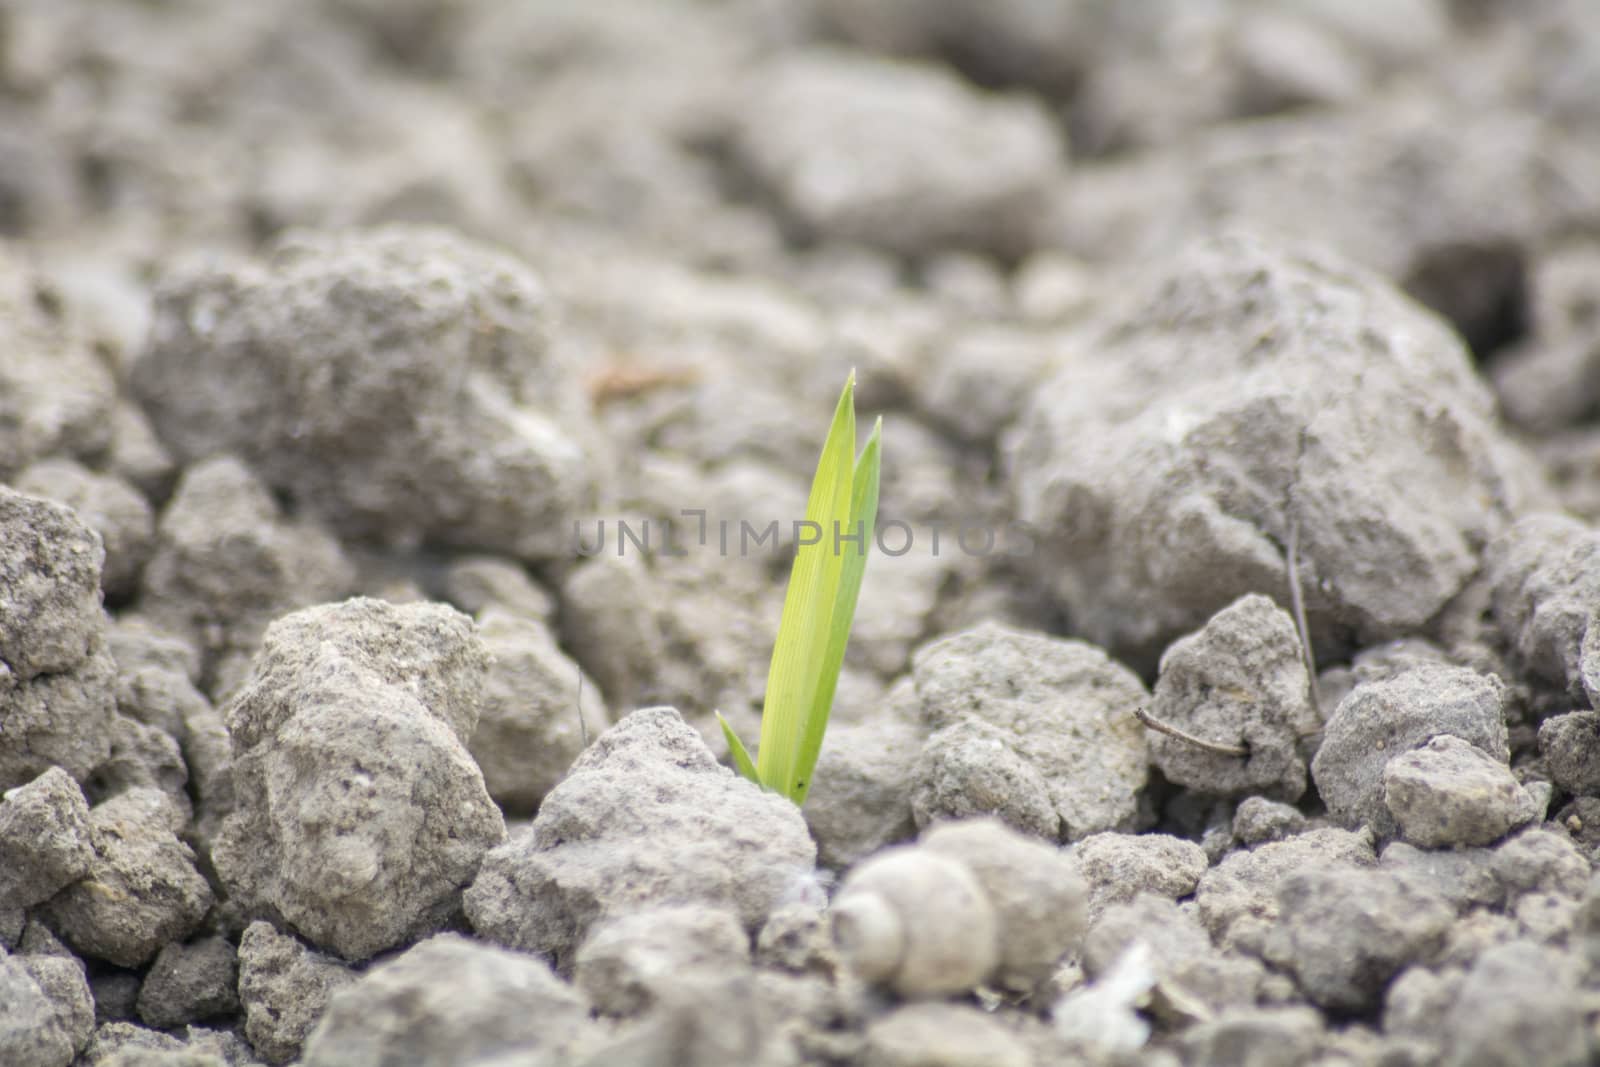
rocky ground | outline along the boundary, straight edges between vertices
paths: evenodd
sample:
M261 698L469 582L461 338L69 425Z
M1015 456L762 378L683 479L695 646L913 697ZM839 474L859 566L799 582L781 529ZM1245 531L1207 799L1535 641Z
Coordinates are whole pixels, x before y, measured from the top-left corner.
M8 0L0 26L0 1065L625 1067L1584 1064L1600 1046L1600 336L1600 8L1588 0L1054 0L626 0L508 3L491 0ZM873 556L823 758L803 811L728 771L714 710L753 739L787 565L780 552L740 549L741 525L798 519L829 410L852 366L863 416L885 416L883 511L915 544Z

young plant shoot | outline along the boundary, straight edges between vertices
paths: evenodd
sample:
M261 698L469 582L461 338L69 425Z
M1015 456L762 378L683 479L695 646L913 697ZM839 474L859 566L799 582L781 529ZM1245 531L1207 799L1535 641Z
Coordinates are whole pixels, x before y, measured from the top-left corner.
M869 546L874 538L879 489L881 417L876 423L859 457L855 453L854 371L841 393L812 484L805 516L807 534L797 546L769 670L763 708L758 758L754 760L719 712L718 717L738 771L753 782L803 805L820 751L854 615Z

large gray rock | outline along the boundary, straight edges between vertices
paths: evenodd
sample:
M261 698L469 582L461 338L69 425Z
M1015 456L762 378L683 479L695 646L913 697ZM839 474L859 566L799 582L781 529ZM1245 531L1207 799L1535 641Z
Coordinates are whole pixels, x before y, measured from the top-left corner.
M776 904L810 885L816 851L797 808L782 797L762 790L718 764L698 735L670 707L635 711L595 741L573 765L567 777L546 796L529 831L489 853L464 898L466 913L476 931L497 943L547 955L564 971L571 968L575 951L595 922L648 904L703 903L729 906L749 931L757 928Z
M61 889L89 873L94 857L88 804L76 783L59 767L53 767L31 782L0 793L0 899L8 907L26 908L46 900Z
M244 1012L244 1033L257 1054L268 1064L283 1064L298 1058L306 1038L322 1017L333 992L355 981L358 975L340 962L309 949L293 937L278 933L269 922L255 921L241 935L238 953L238 998Z
M1312 763L1312 775L1330 814L1352 828L1369 823L1382 837L1394 834L1397 826L1384 800L1384 770L1390 760L1444 734L1461 738L1503 764L1508 758L1507 733L1504 716L1505 686L1496 678L1464 668L1426 665L1407 670L1388 678L1359 685L1338 705L1328 722L1321 745Z
M333 993L325 1015L306 1041L303 1067L378 1067L383 1064L404 1063L419 1067L451 1067L511 1050L525 1053L558 1052L588 1025L588 1005L583 997L534 956L476 943L454 934L439 934L365 973L358 981Z
M1048 786L1064 839L1074 840L1098 831L1131 828L1137 813L1137 793L1146 783L1148 759L1144 731L1133 714L1149 697L1138 677L1089 644L985 623L971 630L938 639L922 647L914 656L912 675L925 722L936 731L972 716L998 729L1014 751L1033 766Z
M100 584L104 550L98 536L64 505L24 495L0 485L0 717L6 724L0 739L0 791L30 781L54 764L80 782L107 756L114 699L115 665L106 647L106 624L101 602Z
M130 789L94 807L89 814L89 829L94 851L87 876L67 887L42 906L40 914L76 952L124 967L139 967L170 941L183 939L197 928L214 902L211 887L196 868L194 852L175 835L182 817L165 793L149 789Z
M1306 783L1306 763L1300 753L1302 739L1322 726L1310 699L1310 685L1299 639L1292 618L1265 596L1251 593L1214 615L1200 631L1174 642L1161 657L1160 672L1153 694L1152 711L1156 718L1204 740L1248 749L1245 757L1219 755L1155 730L1149 736L1152 759L1169 781L1205 793L1228 795L1258 794L1291 801L1299 798Z
M466 747L475 726L487 655L468 618L443 605L417 604L399 607L374 600L358 599L289 614L269 627L249 678L225 710L232 743L236 805L213 849L218 873L244 914L291 925L317 945L356 961L435 930L459 907L461 889L473 876L484 853L504 839L504 824Z
M1063 361L1061 370L1035 393L1008 456L1020 516L1042 534L1032 562L1087 638L1142 665L1152 664L1164 647L1246 593L1267 591L1287 603L1286 546L1292 522L1299 523L1300 574L1313 636L1333 649L1417 632L1477 571L1479 550L1540 480L1530 464L1500 436L1491 398L1450 329L1373 275L1322 251L1287 249L1235 234L1195 241L1141 269Z
M237 457L217 455L186 469L158 523L156 550L145 571L140 606L145 617L186 640L203 653L203 679L240 672L270 622L282 613L346 595L354 585L354 571L336 540L316 524L284 517L266 486Z
M732 151L744 170L772 197L788 224L803 234L828 240L869 244L906 256L925 256L944 247L962 247L1013 258L1029 248L1052 186L1065 173L1061 141L1042 106L1026 98L985 97L939 69L837 52L813 51L762 65L742 90Z
M151 343L132 369L132 383L164 440L186 461L227 450L240 454L272 488L287 492L344 534L407 544L425 540L545 559L567 549L569 521L588 505L595 481L591 419L576 370L546 338L549 297L519 261L439 231L396 227L363 233L301 234L279 241L266 262L195 269L169 277L158 291Z

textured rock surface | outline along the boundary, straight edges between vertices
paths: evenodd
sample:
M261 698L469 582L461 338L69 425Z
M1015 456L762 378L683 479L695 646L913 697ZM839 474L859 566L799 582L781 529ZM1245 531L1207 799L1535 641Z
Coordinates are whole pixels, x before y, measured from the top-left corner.
M1270 841L1280 840L1301 832L1307 828L1307 819L1295 806L1259 797L1247 797L1239 803L1233 815L1232 830L1238 841L1248 847Z
M1359 1012L1377 1005L1389 980L1406 964L1427 960L1442 944L1455 913L1442 897L1403 875L1363 868L1329 865L1290 873L1278 886L1278 918L1266 942L1267 958L1290 969L1305 995L1319 1006L1336 1011Z
M1260 1008L1230 1012L1216 1019L1203 1021L1184 1031L1179 1042L1186 1062L1247 1064L1251 1067L1291 1067L1311 1060L1317 1048L1322 1029L1321 1021L1315 1012L1302 1008Z
M195 853L175 835L182 816L163 793L148 789L130 789L94 807L89 814L89 833L94 852L87 875L50 899L40 911L45 920L79 953L125 967L138 966L153 957L164 944L185 937L197 928L214 902L211 887L195 867Z
M0 713L6 725L0 744L0 789L21 785L55 764L80 781L107 755L109 725L114 702L115 666L107 650L105 618L100 604L100 579L104 550L97 536L67 507L0 487Z
M374 969L331 996L327 1011L305 1044L304 1067L359 1067L397 1061L441 1067L515 1050L530 1055L559 1050L587 1025L588 1007L581 995L558 978L538 958L469 941L456 935L443 934L427 939Z
M1312 704L1301 646L1291 617L1265 597L1254 593L1226 607L1195 634L1174 642L1162 656L1151 709L1156 718L1209 742L1247 748L1245 758L1217 755L1156 731L1149 735L1152 759L1169 781L1205 792L1229 794L1260 793L1286 800L1297 800L1306 785L1306 766L1300 752L1302 738L1321 726Z
M999 729L1008 744L1044 778L1061 824L1062 837L1073 840L1098 831L1130 827L1136 812L1135 794L1146 783L1147 755L1143 732L1133 713L1148 697L1138 678L1090 645L1012 629L991 623L926 644L914 656L912 675L925 721L936 731L971 716Z
M817 847L819 864L839 870L882 848L913 837L917 828L913 775L925 734L916 725L888 716L861 723L831 725L826 735L803 812Z
M1591 0L1154 0L648 0L510 5L458 0L283 0L270 4L0 2L0 931L0 1067L238 1067L389 1062L444 1067L794 1067L813 1065L1388 1067L1594 1061L1600 950L1600 627L1600 7ZM859 417L884 416L883 516L914 527L915 549L870 562L822 759L804 811L731 775L714 709L753 739L789 561L785 550L719 544L718 525L798 518L825 418L853 366ZM293 614L359 594L410 607L362 607L371 642ZM1293 560L1322 670L1309 703L1288 608ZM1184 744L1132 721L1149 715L1247 756ZM650 520L650 548L618 555L617 523ZM573 520L608 531L599 557L572 544ZM377 618L436 618L438 641Z
M1580 796L1600 796L1600 712L1581 711L1551 717L1541 724L1538 736L1538 745L1553 782L1568 792Z
M563 971L572 967L573 954L594 922L648 904L697 903L728 906L750 931L784 898L807 890L816 856L798 809L781 797L763 791L719 765L696 733L670 708L635 711L594 742L573 765L565 779L547 795L530 830L489 853L464 898L466 913L476 931L494 942L552 957Z
M82 1043L70 1029L56 1005L30 972L23 958L5 955L0 949L0 1054L6 1062L31 1067L68 1067Z
M265 485L235 457L208 458L185 470L158 524L156 549L144 575L141 609L150 620L189 641L205 653L206 678L239 670L255 650L268 624L280 614L349 593L355 576L338 543L316 524L285 519Z
M594 925L577 952L574 968L574 983L599 1013L622 1017L637 1015L664 997L670 998L672 987L699 972L711 974L736 970L750 960L749 938L736 915L724 908L686 905L645 909Z
M1263 992L1267 971L1257 959L1216 951L1193 910L1154 894L1140 894L1130 901L1112 905L1099 915L1086 937L1082 957L1085 974L1098 979L1115 973L1124 955L1141 945L1148 950L1151 969L1161 987L1181 1003L1193 1000L1217 1010L1253 1005Z
M1198 845L1169 835L1102 833L1085 838L1074 846L1071 855L1090 888L1090 913L1098 914L1111 904L1129 901L1143 892L1174 899L1186 897L1194 892L1208 865L1205 853Z
M70 460L52 459L33 464L19 474L13 484L19 491L63 503L69 507L100 536L105 553L101 584L108 598L125 599L137 589L138 578L154 547L154 517L148 501L132 486L114 475L95 473Z
M1508 447L1492 422L1492 400L1449 330L1379 280L1331 256L1238 237L1199 240L1135 278L1058 374L1036 392L1010 458L1019 514L1046 535L1032 561L1089 639L1140 662L1154 662L1165 642L1198 626L1242 594L1287 588L1283 545L1298 522L1302 580L1314 637L1329 645L1334 627L1366 643L1413 632L1439 611L1477 569L1478 549L1501 528L1536 476Z
M1331 814L1353 828L1366 822L1382 835L1395 833L1395 823L1384 803L1384 769L1390 760L1441 735L1454 736L1472 744L1497 761L1507 759L1507 736L1504 716L1505 686L1497 679L1465 668L1423 666L1356 687L1339 705L1330 718L1312 766L1313 779Z
M580 681L580 667L561 652L547 628L539 622L494 609L480 617L479 635L492 660L485 679L480 714L468 746L496 803L508 814L530 814L582 750L585 728L592 737L610 726L611 716L593 680Z
M59 767L53 767L34 780L6 791L0 798L0 899L6 907L27 908L48 899L61 889L89 873L94 858L88 804L76 783Z
M1582 1063L1592 1055L1591 1038L1586 1034L1577 977L1570 964L1548 948L1525 942L1513 942L1488 949L1469 972L1445 1020L1446 1054L1443 1062L1455 1067L1510 1062L1552 1066Z
M1491 843L1527 818L1528 806L1524 792L1510 769L1468 742L1446 734L1434 738L1424 747L1393 757L1383 770L1384 803L1404 839L1423 848L1471 847Z
M592 432L572 368L546 338L547 296L539 281L515 260L441 232L385 228L374 232L294 236L277 244L266 262L190 270L167 279L158 295L151 343L134 367L133 382L164 441L185 461L226 450L241 454L271 487L290 494L343 533L405 544L426 539L539 559L567 549L567 523L589 501L596 475L587 453Z
M238 952L238 996L244 1012L244 1032L257 1054L268 1064L282 1064L298 1058L305 1039L322 1016L332 992L356 980L356 975L340 962L310 950L294 938L277 932L268 922L255 921L241 935Z
M484 853L504 839L504 825L465 746L475 727L487 656L468 619L446 606L421 604L402 607L359 599L295 612L270 626L249 677L225 711L232 744L236 808L225 822L214 852L218 872L237 904L249 914L287 923L318 945L355 961L437 929L459 906L461 888L472 878Z
M1506 641L1510 643L1521 664L1541 680L1591 704L1600 689L1600 657L1595 660L1592 685L1583 665L1595 598L1600 595L1600 536L1585 524L1563 515L1537 514L1523 518L1493 542L1485 560L1493 591L1493 615Z
M910 808L917 827L922 829L937 821L992 814L1016 829L1050 841L1058 840L1061 822L1049 786L1037 767L1015 751L1006 731L980 719L966 717L934 733L921 748L911 772Z
M1376 862L1370 835L1335 829L1319 829L1231 854L1201 876L1195 899L1202 922L1218 945L1233 945L1259 952L1269 926L1279 915L1278 891L1285 878L1310 865L1341 863L1370 866Z
M234 945L220 937L206 937L187 944L171 943L161 950L144 979L137 1002L138 1017L152 1027L169 1028L222 1015L230 1015L238 1010L238 954Z

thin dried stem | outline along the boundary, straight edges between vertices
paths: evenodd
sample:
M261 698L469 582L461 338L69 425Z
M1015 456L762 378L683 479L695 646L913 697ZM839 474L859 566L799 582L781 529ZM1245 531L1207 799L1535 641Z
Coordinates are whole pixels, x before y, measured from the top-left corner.
M1208 752L1218 755L1239 758L1247 758L1251 755L1248 745L1232 745L1214 742L1199 738L1152 716L1144 707L1135 708L1135 717L1146 727Z
M1323 721L1317 682L1318 676L1306 616L1298 563L1299 516L1292 516L1289 524L1287 551L1287 573L1292 611L1300 642L1303 662L1307 672L1309 694L1313 710L1319 722Z
M578 669L577 695L576 702L578 718L580 729L581 748L586 749L589 745L589 737L582 705L583 682L584 680L581 665Z

